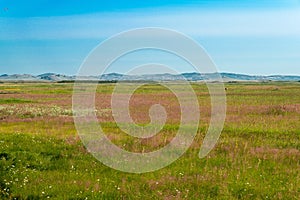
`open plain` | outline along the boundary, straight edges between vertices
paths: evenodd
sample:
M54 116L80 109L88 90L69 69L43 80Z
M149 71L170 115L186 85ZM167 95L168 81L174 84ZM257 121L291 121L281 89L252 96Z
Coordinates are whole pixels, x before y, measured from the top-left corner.
M72 111L72 101L73 83L0 83L0 199L296 199L300 198L300 82L284 82L246 83L226 83L227 113L224 129L216 146L205 159L199 159L198 153L207 130L210 117L210 98L205 84L192 83L200 105L201 118L197 136L188 151L178 160L169 166L158 171L142 174L131 174L114 170L104 165L87 152L78 136L74 125ZM151 138L141 139L131 137L122 132L115 123L111 111L110 100L115 84L98 84L96 99L96 112L100 123L108 138L120 147L133 152L149 152L160 148L167 144L177 132L180 120L180 107L175 95L167 89L157 84L148 84L136 90L130 102L130 113L135 122L142 125L148 124L150 119L148 113L150 106L158 103L165 107L168 118L161 132Z

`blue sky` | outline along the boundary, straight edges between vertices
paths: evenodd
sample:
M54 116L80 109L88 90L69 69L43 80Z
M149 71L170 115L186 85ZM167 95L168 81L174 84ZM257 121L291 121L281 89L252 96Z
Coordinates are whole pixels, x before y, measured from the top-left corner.
M102 41L119 32L134 28L149 27L159 27L177 30L191 37L204 47L215 62L219 71L252 74L293 74L300 75L300 0L283 0L235 1L231 0L173 1L160 0L144 1L100 1L96 0L84 1L75 0L71 1L67 0L56 1L48 0L0 0L0 74L6 73L10 74L23 73L40 74L46 72L51 72L69 74L76 74L81 64L90 51ZM134 56L129 57L120 64L112 67L111 71L124 72L124 66L135 64ZM174 65L177 70L182 72L193 71L190 67L183 64L175 59L169 63ZM149 63L149 58L157 59L158 54L146 52L144 61ZM140 60L135 63L144 62Z

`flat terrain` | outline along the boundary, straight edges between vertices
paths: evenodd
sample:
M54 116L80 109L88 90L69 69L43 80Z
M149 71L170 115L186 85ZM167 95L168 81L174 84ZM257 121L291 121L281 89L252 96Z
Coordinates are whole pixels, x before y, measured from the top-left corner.
M198 159L198 153L210 121L210 100L206 86L202 84L193 84L200 105L201 119L197 137L188 151L178 160L169 166L156 172L141 174L130 174L117 171L105 166L88 153L77 135L72 116L72 97L73 85L69 83L62 84L54 83L6 83L0 84L0 199L296 199L300 198L300 83L271 83L238 83L226 84L227 89L227 115L224 129L215 149L204 159ZM114 84L99 84L96 97L96 111L99 121L108 137L117 145L132 152L143 152L158 149L168 143L176 133L178 129L180 118L179 104L175 95L162 86L150 84L138 89L133 96L130 103L130 111L135 123L146 124L150 122L148 111L151 105L159 103L164 106L168 115L167 123L159 134L149 139L139 139L130 137L121 131L113 120L110 103L111 94L114 88Z

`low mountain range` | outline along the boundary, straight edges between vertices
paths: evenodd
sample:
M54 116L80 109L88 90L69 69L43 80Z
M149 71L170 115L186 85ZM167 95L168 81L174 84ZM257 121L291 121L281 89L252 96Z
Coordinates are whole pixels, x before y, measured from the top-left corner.
M10 75L6 74L0 75L0 81L5 82L16 82L20 81L37 82L50 82L73 81L77 80L94 81L176 81L180 80L197 81L211 80L210 81L216 80L217 74L215 73L208 73L202 74L194 72L192 73L184 73L175 75L166 73L164 74L156 74L134 75L125 75L116 73L112 73L106 74L99 76L80 76L82 77L64 75L60 74L52 73L47 73L35 76L28 74L16 74ZM300 76L286 75L272 75L268 76L256 75L250 75L230 73L220 73L224 82L243 81L300 81Z

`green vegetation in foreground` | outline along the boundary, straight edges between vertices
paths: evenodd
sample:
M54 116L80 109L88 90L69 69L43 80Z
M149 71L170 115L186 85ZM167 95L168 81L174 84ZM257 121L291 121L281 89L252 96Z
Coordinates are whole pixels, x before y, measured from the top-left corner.
M222 139L215 150L206 158L201 160L197 158L197 150L190 150L180 159L170 166L159 171L145 174L131 174L119 172L104 166L87 153L79 141L58 139L50 136L41 136L25 134L0 134L1 150L1 172L0 176L1 198L34 199L42 199L46 198L57 199L138 199L142 198L149 199L158 199L168 197L172 198L201 199L297 199L299 194L299 157L295 149L259 148L250 148L252 140L257 138L237 137L226 137ZM283 139L289 140L288 135Z
M205 159L198 159L198 152L207 128L207 114L203 113L204 119L199 128L199 132L195 142L186 154L171 165L158 171L144 174L132 174L116 171L105 166L99 162L88 153L76 135L76 130L68 113L51 111L54 116L42 112L41 116L32 115L28 118L24 119L18 115L10 116L8 121L0 121L0 199L295 199L299 199L300 193L300 106L300 83L245 83L241 84L227 84L227 93L228 109L225 127L216 147ZM45 94L45 98L41 96L36 106L48 108L48 104L53 104L66 96L55 97L55 92L66 95L71 93L72 84L44 84L38 85L30 84L26 85L22 84L15 85L3 84L0 89L11 88L19 88L23 94ZM106 133L118 145L128 144L128 150L138 148L131 138L122 134L114 122L103 122L102 126ZM199 104L205 108L210 104L205 85L192 85L199 96ZM163 132L172 135L176 134L178 124L169 124L164 127ZM113 88L113 84L103 85L98 86L97 92L109 93ZM148 85L143 89L136 94L149 93L160 86L154 85ZM167 90L160 88L159 92L163 93ZM44 89L48 85L50 89ZM54 99L48 96L53 95Z
M31 103L34 101L23 99L11 98L5 99L1 99L0 97L0 104L14 104L27 103Z

